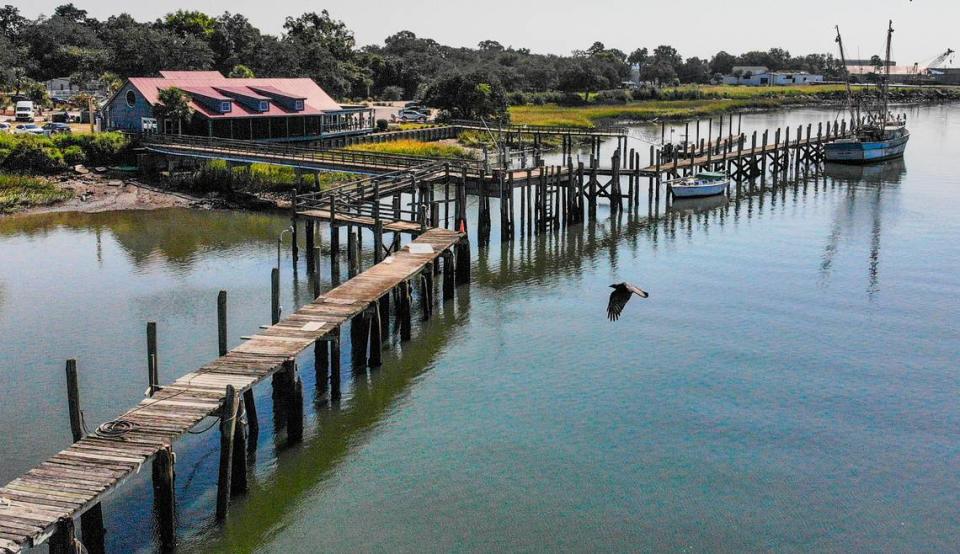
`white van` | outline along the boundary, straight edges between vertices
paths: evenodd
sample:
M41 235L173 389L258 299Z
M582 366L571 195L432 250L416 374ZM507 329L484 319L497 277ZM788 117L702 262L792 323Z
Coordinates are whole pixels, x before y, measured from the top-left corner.
M18 101L15 106L15 117L16 121L20 121L33 122L35 116L34 109L34 105L32 101Z

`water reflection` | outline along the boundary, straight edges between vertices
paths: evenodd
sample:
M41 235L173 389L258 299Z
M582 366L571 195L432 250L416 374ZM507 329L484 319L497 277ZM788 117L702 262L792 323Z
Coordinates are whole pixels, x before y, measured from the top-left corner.
M211 250L226 250L248 244L274 241L285 222L273 214L265 213L204 212L185 209L163 209L149 212L59 213L50 213L0 218L0 237L21 236L37 240L64 229L81 233L95 232L96 237L96 256L99 263L103 262L102 233L109 233L138 268L158 257L174 268L187 269L196 261L199 253Z
M858 195L866 196L868 202L870 244L868 256L867 273L868 279L867 292L872 300L880 290L879 279L881 238L883 225L883 213L890 211L884 208L883 203L895 200L896 196L890 199L890 191L895 191L906 173L905 162L903 158L870 165L857 165L827 164L824 172L833 182L847 187L842 203L835 211L829 235L825 246L820 269L821 273L821 284L826 284L829 280L831 270L845 232L852 232L851 228L858 220Z

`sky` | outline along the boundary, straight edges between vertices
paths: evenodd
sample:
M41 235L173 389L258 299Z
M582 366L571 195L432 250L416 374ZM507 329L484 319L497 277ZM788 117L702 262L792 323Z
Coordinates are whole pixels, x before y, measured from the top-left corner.
M402 2L343 0L308 2L297 0L154 0L147 2L124 0L74 0L74 4L101 19L126 11L139 20L152 20L177 9L198 9L215 16L226 11L243 14L264 32L280 34L285 16L327 9L333 17L345 21L355 34L359 45L381 44L384 38L402 29L452 46L474 46L485 38L542 53L568 54L575 49L584 49L597 40L628 53L642 45L650 49L660 44L674 45L684 57L696 56L708 58L721 49L733 54L782 46L794 55L816 52L836 52L834 25L840 25L849 58L881 55L888 18L894 21L893 59L900 65L925 64L949 47L960 51L960 0L717 0L486 0L482 2L455 0L406 0ZM0 0L17 6L28 17L51 13L56 6L69 0ZM960 56L955 56L954 66L960 65Z

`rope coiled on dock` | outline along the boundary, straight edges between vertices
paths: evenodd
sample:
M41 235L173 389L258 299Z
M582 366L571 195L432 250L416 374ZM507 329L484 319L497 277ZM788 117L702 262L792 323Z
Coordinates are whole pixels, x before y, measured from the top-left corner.
M122 419L117 419L102 424L97 428L96 435L103 438L118 438L138 428L140 426L135 422Z

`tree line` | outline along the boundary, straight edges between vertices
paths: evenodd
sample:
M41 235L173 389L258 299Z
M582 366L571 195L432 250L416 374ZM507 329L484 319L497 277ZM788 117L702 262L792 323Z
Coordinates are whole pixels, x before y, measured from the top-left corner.
M154 76L161 70L217 70L230 76L303 76L312 78L333 96L342 99L380 98L384 99L425 98L433 85L433 96L482 95L481 101L498 101L504 93L557 91L585 94L619 87L631 77L631 66L639 67L641 79L659 84L706 83L732 71L734 65L763 65L772 69L804 70L838 79L843 68L831 54L813 54L796 57L780 48L734 55L721 51L708 60L695 57L683 58L674 47L639 48L628 54L599 42L565 56L539 54L486 39L473 48L447 46L402 30L376 45L358 46L352 30L325 10L286 18L280 37L262 32L241 14L226 12L216 17L199 11L176 11L154 21L141 22L124 13L100 21L71 3L58 6L51 15L28 19L12 4L0 8L0 88L19 89L56 77L68 77L77 84L98 81L115 88L127 76Z

